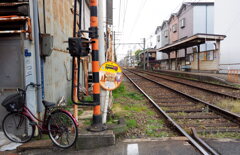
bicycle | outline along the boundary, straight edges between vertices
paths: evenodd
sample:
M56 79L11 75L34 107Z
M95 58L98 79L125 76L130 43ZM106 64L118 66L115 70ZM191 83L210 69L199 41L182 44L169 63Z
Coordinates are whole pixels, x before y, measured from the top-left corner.
M41 86L33 83L30 83L23 89L18 88L18 92L15 94L9 96L2 102L2 106L6 108L9 113L4 117L2 124L2 128L5 135L8 139L14 142L23 143L30 141L33 138L36 127L39 129L40 133L44 134L48 134L53 143L57 146L61 148L68 148L72 146L75 142L77 138L78 132L78 127L77 129L78 124L76 120L71 113L62 109L52 110L55 105L55 103L44 101L42 102L45 107L45 111L43 120L38 119L31 111L26 105L26 92L29 86L37 87Z

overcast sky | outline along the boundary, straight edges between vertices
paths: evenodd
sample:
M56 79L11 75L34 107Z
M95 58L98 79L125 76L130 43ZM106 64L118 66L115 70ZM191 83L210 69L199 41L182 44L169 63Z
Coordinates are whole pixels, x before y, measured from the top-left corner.
M147 42L155 40L155 37L149 37L154 34L156 27L161 25L163 20L168 20L171 14L177 12L183 2L188 1L198 2L203 0L113 0L113 7L114 15L113 20L114 24L112 29L117 32L116 35L116 43L137 43L142 42L142 38L146 38ZM126 55L128 50L136 50L142 48L138 45L126 45L122 46L116 45L118 61Z

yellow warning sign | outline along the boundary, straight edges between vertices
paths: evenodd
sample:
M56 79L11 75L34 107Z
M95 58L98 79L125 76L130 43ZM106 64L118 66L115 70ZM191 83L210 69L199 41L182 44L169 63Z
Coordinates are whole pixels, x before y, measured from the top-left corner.
M117 88L121 83L123 78L122 75L122 71L120 67L117 63L113 62L107 62L101 65L99 73L100 75L100 83L101 87L107 90L113 90Z

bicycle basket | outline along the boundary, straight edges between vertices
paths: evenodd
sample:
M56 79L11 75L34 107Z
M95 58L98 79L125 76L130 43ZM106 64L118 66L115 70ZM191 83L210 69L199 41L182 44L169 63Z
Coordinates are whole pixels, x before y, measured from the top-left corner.
M14 112L21 111L24 105L24 98L21 94L17 93L18 94L14 94L10 95L3 100L2 105L3 106L5 107L8 112Z

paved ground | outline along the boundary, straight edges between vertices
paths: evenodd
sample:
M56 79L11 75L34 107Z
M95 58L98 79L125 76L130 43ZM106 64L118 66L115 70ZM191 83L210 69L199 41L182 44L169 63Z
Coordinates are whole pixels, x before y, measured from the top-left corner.
M17 148L17 147L21 145L21 144L18 143L14 143L7 139L2 131L0 131L0 155L2 151L13 150Z
M163 138L159 139L151 140L147 139L125 140L117 143L116 145L108 147L104 147L92 150L86 150L74 151L73 149L65 150L60 150L56 148L50 149L43 149L39 150L39 149L24 151L26 152L22 152L22 155L28 154L35 155L62 155L68 154L95 155L158 155L162 154L164 155L169 154L176 155L174 154L189 155L195 155L200 154L186 141L182 139L186 139L184 138L177 138L173 139L165 138L166 139Z
M0 132L0 155L16 154L20 153L22 155L63 155L67 154L96 155L184 155L196 155L201 153L196 150L188 143L184 137L163 138L149 139L130 139L117 142L116 145L89 150L81 150L77 151L73 148L65 150L57 148L58 147L53 146L50 140L31 141L31 142L22 145L18 147L19 153L15 148L20 144L13 143L6 139L2 132ZM224 139L212 139L210 140L205 140L206 142L221 154L226 155L240 155L240 140ZM7 150L13 150L11 151L5 151Z

